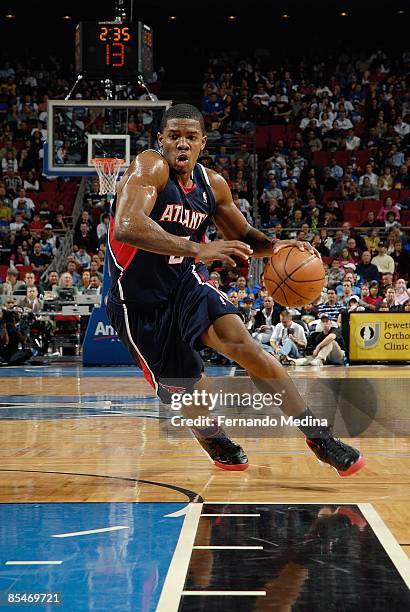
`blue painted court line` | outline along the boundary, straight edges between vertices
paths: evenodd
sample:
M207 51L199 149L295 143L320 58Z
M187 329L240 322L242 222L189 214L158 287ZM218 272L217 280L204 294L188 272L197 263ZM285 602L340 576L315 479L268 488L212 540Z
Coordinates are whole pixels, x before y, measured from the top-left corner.
M0 509L0 590L4 602L5 593L60 593L63 603L59 606L34 606L40 610L119 612L154 612L159 598L167 571L179 537L184 516L168 518L164 516L183 509L186 503L105 503L5 504L1 503ZM54 539L53 535L103 528L126 525L127 529ZM63 561L58 565L6 565L6 561ZM11 610L10 606L1 605L0 610Z
M143 378L142 372L134 366L98 367L93 367L73 366L71 365L66 367L56 366L34 366L2 367L0 370L0 378L31 377L53 377L57 378L62 377L118 377ZM212 367L205 367L205 373L210 376L229 376L232 371L231 367L210 366Z

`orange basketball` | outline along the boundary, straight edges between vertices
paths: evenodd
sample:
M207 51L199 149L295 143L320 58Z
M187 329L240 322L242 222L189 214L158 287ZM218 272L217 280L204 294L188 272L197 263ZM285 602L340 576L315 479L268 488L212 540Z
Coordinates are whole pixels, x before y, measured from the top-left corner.
M264 272L264 283L274 301L286 307L299 307L312 302L320 296L324 283L325 272L320 258L306 250L302 251L294 246L288 246L283 248L269 259Z

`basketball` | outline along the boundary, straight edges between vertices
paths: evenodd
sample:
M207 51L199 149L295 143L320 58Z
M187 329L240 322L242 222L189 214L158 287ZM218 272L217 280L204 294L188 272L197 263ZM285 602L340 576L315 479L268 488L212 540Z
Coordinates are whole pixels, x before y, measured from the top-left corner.
M306 250L302 251L294 246L288 246L283 248L269 259L264 272L264 283L274 301L286 307L299 307L312 302L320 296L324 283L325 273L321 259L316 255L310 253Z

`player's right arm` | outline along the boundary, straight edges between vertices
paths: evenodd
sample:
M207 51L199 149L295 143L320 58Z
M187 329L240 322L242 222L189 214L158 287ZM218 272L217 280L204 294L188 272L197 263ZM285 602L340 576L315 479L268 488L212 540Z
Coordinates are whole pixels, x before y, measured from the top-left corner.
M156 254L184 257L194 257L203 261L222 260L235 267L235 261L229 256L234 255L246 260L251 254L251 250L248 245L240 241L217 241L206 244L200 244L166 232L161 226L149 217L155 203L158 194L164 189L169 177L169 167L165 160L157 153L153 151L146 151L138 155L125 174L118 188L117 197L117 205L114 223L114 239L120 242L126 243Z

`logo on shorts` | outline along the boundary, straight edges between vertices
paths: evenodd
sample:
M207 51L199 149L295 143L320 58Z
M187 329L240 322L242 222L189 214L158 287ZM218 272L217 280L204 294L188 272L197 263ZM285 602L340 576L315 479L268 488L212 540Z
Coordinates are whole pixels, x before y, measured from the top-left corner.
M207 199L207 195L205 191L203 191L203 200L206 204L208 200Z
M356 331L356 342L359 347L363 349L368 349L373 347L377 345L380 339L381 333L381 324L372 322L362 324Z

